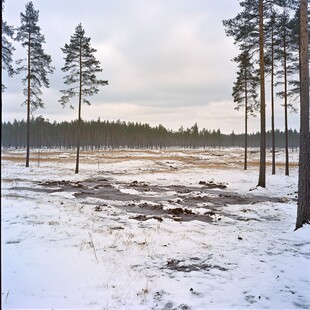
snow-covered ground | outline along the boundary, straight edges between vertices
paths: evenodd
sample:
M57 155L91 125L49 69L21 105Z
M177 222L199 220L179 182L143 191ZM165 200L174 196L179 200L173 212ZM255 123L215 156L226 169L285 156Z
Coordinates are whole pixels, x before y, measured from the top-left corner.
M291 152L291 176L283 176L283 151L277 152L277 174L272 176L268 164L266 189L256 188L258 177L258 149L250 150L248 171L242 171L242 149L216 150L204 150L120 151L81 152L80 174L74 175L74 150L57 150L33 151L30 169L24 167L24 150L2 150L1 229L2 270L2 309L229 309L258 308L279 309L310 308L310 225L295 231L297 184L297 152Z

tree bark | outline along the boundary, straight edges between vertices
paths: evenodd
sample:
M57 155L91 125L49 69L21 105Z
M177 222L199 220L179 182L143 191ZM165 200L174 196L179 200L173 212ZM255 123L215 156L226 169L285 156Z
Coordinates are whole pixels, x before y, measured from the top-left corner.
M305 224L310 222L310 152L309 113L309 53L308 48L309 44L308 33L308 0L300 0L301 23L300 34L301 38L300 43L300 83L301 81L300 90L301 99L300 102L300 142L299 165L298 197L298 203L296 225L296 229L300 228Z
M265 79L264 48L263 13L263 0L259 0L259 34L260 54L259 58L260 64L260 118L260 160L259 177L258 186L262 187L266 187L266 126L265 103Z
M248 103L248 98L247 81L247 71L245 68L245 142L244 159L244 170L247 170L247 157L248 139Z
M77 133L77 146L76 165L75 174L78 174L79 172L79 165L80 147L80 139L81 121L81 112L82 94L82 54L81 56L82 50L82 45L80 48L80 55L79 60L80 64L80 68L79 87L79 101L78 114Z
M289 176L289 158L288 147L289 149L288 142L288 104L287 85L287 62L286 37L286 29L284 32L283 48L284 56L283 62L284 66L284 99L285 119L285 167L285 175Z
M31 52L30 49L31 37L30 39L30 34L29 32L28 47L28 69L27 84L28 82L27 89L27 121L26 146L26 167L29 167L30 149L30 87L31 89L30 81L31 75L30 77L31 72L30 67L31 66L30 59Z
M275 155L275 134L274 109L274 25L272 22L271 39L271 120L272 140L272 172L273 176L276 172Z

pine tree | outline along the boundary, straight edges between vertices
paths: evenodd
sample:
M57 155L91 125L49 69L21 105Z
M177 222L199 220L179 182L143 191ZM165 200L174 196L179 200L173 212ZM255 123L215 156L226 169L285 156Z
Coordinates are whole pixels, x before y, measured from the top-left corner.
M260 75L260 162L259 175L258 186L262 187L266 187L266 118L265 95L265 66L264 43L264 0L259 0L259 53Z
M308 21L308 0L300 0L300 54L300 64L301 68L300 73L300 95L301 99L300 106L300 142L299 165L298 199L298 204L296 226L296 230L305 224L310 222L310 135L309 120L310 122L309 113L309 44Z
M77 138L77 147L76 166L75 173L79 173L80 134L81 136L81 108L82 102L90 105L90 102L85 97L94 95L99 92L99 86L109 85L107 80L98 80L96 76L97 73L103 71L100 67L100 62L95 58L94 54L97 50L90 46L90 38L85 36L85 31L80 23L76 28L74 33L71 37L69 44L65 44L64 48L61 49L65 55L65 65L62 70L69 73L64 78L64 83L68 85L74 84L73 86L65 90L61 90L62 96L59 102L64 106L69 103L72 97L78 96L78 115ZM69 108L73 108L72 103Z
M291 30L291 42L295 51L298 51L298 55L299 55L295 60L292 66L293 67L295 72L300 72L300 19L300 9L299 0L297 0L298 4L295 10L295 12L294 16L291 20L289 26ZM299 79L292 79L288 82L291 86L291 87L289 91L289 96L293 98L294 101L298 101L300 98L300 76L299 74ZM310 35L310 23L308 23L308 32ZM308 7L308 17L310 14L309 8ZM309 47L309 54L310 52L310 45Z
M254 116L258 108L257 94L256 90L258 86L259 81L257 77L257 72L255 70L248 51L246 50L241 52L239 56L233 59L238 65L238 69L236 81L234 83L232 95L235 103L237 103L236 110L238 110L244 107L245 134L244 153L244 170L247 170L247 158L248 136L248 119L249 115Z
M260 158L259 177L258 186L265 187L266 185L266 119L265 96L265 68L264 37L264 20L267 15L267 9L264 4L264 0L240 0L240 5L244 10L234 18L223 22L227 35L233 37L236 44L240 45L241 50L248 50L250 54L258 53L259 57L260 71L259 69L260 83Z
M252 55L259 52L259 26L258 0L243 0L239 2L242 9L241 13L238 13L236 17L227 20L223 20L223 24L225 29L226 35L234 38L235 44L239 45L241 50L247 50Z
M1 13L2 34L1 56L2 62L2 69L6 70L9 76L11 77L14 73L15 72L12 65L13 59L12 60L13 54L13 52L15 49L13 45L9 40L9 39L13 39L14 31L14 30L13 26L8 25L6 21L3 20L2 14ZM1 87L2 93L6 88L4 84L2 84ZM3 8L4 0L2 0L2 11L3 13Z
M25 71L27 72L26 76L22 79L23 84L25 85L24 94L27 98L24 103L27 107L27 144L26 167L29 167L30 143L30 122L31 112L39 108L44 108L44 104L41 98L42 92L41 90L42 86L49 87L49 81L47 76L49 73L53 73L54 69L51 65L51 56L46 54L43 49L42 44L45 43L45 37L41 33L41 29L38 25L39 11L35 10L32 2L26 3L26 10L25 14L21 13L21 26L17 30L16 40L20 42L23 47L27 48L27 64L22 65L23 59L17 62L20 66L17 70L18 73Z
M286 135L285 144L285 152L286 156L285 167L285 175L289 175L289 169L288 130L288 111L289 107L294 112L294 107L289 101L289 82L290 76L294 75L296 72L292 64L296 61L297 53L294 53L293 45L291 40L292 36L292 30L290 26L290 17L287 5L284 5L282 14L278 17L277 26L278 46L275 51L276 51L276 58L281 64L281 66L277 73L279 80L275 85L283 85L283 90L277 93L280 98L284 100L284 109L285 131Z
M265 42L267 50L265 60L266 58L266 73L270 75L270 83L271 105L271 134L272 168L272 174L276 173L275 147L275 88L275 71L276 67L275 54L276 38L275 40L276 17L276 13L273 8L273 4L270 4L270 18L267 26L268 32L267 30Z
M253 0L240 0L240 4L242 11L233 19L223 21L225 29L227 35L233 37L237 45L243 50L248 50L252 57L258 55L260 67L260 121L261 125L260 160L259 177L258 186L266 187L266 119L265 96L265 77L268 67L268 61L270 61L271 80L272 110L272 140L273 164L272 173L275 173L275 162L274 105L274 84L275 54L275 32L282 33L282 39L283 47L282 54L288 55L287 44L290 37L287 28L283 31L282 23L275 21L275 12L279 12L282 8L285 12L289 10L296 10L296 0L277 0L273 1ZM283 68L285 79L284 83L285 87L283 94L285 110L285 118L287 121L287 109L290 105L287 98L289 91L287 86L289 83L287 76L290 72L292 59L282 57L283 63ZM271 53L271 58L266 57L265 48L267 47ZM288 174L288 151L286 152L287 164L286 174ZM286 145L288 145L288 130L286 130L287 134ZM286 22L284 13L282 21Z

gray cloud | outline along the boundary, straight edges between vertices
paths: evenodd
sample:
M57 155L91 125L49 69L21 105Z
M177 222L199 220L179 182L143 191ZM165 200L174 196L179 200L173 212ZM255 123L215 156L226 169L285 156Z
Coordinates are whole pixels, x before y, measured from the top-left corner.
M65 88L62 79L63 54L60 49L68 42L78 23L81 22L93 45L97 50L96 56L101 62L103 71L99 78L109 79L110 85L102 88L99 94L90 98L92 106L83 108L83 118L88 119L117 119L146 122L156 125L160 123L174 129L192 124L196 121L203 127L220 128L224 131L243 131L243 120L242 113L234 111L231 94L236 68L231 59L238 53L231 39L226 37L221 20L235 16L239 9L238 0L92 0L88 1L76 0L33 0L35 8L40 11L39 23L46 38L45 51L51 54L56 71L50 78L51 88L43 91L46 109L37 111L36 116L41 114L52 120L74 120L76 111L62 108L58 102L60 95L59 90ZM9 80L4 72L3 76L8 88L3 97L3 119L8 120L25 118L25 110L19 105L24 99L21 93L21 75ZM15 26L20 24L19 13L25 11L26 0L10 0L5 3L4 19ZM25 57L25 50L17 46L15 58Z

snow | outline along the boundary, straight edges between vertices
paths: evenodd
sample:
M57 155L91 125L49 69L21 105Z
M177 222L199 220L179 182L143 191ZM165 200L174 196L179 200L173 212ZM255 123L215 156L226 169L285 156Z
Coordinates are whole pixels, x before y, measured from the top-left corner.
M25 154L19 150L2 150L1 232L2 268L2 309L245 309L281 309L310 308L310 228L309 224L295 232L297 179L297 153L293 152L290 159L293 164L290 177L283 176L283 168L279 168L276 175L271 176L268 167L267 188L256 188L258 177L258 167L252 164L247 172L242 170L242 149L228 150L100 151L100 160L98 164L98 151L81 155L80 174L74 175L74 151L50 150L42 155L39 163L33 158L30 168L24 168L24 162L18 159ZM139 213L128 207L126 201L103 198L74 196L80 190L76 187L69 191L60 191L61 186L46 189L41 183L49 181L83 182L98 178L105 178L109 184L124 195L142 196L137 204L147 203L151 207L156 205L153 199L159 199L165 211L176 207L187 208L198 215L215 209L212 203L199 202L194 206L186 205L187 198L199 195L203 198L216 198L223 191L219 189L205 190L199 181L212 181L228 186L224 191L227 195L235 193L249 197L253 195L267 197L265 201L245 204L229 204L217 209L210 222L197 220L177 221L171 216L162 216L162 221L152 217L142 222L133 218ZM195 190L177 195L172 186L184 186ZM254 163L257 159L257 150L253 150L248 159ZM277 153L278 160L283 160L283 150ZM150 187L149 191L141 192L144 185Z

